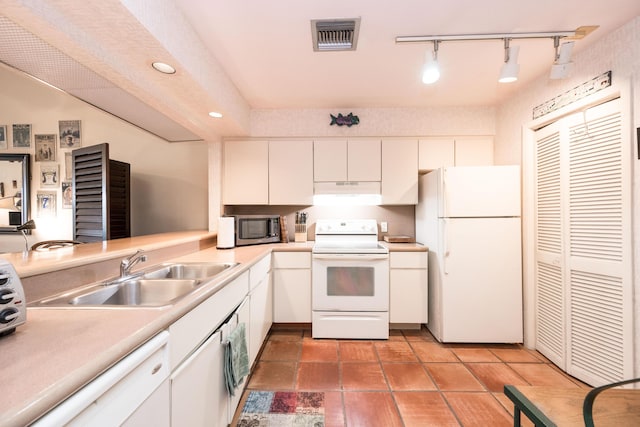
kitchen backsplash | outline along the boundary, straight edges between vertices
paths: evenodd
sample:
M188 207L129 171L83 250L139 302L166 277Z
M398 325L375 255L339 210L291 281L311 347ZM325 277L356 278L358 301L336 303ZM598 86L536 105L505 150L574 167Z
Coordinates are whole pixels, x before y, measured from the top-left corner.
M415 238L415 210L413 205L399 206L277 206L234 205L236 206L225 206L224 211L226 215L247 214L275 214L287 217L288 233L292 241L294 234L295 212L304 212L308 213L307 220L308 241L314 239L316 219L334 219L338 218L353 219L376 219L380 228L380 222L385 221L388 225L388 233L379 233L380 241L384 235L407 235Z

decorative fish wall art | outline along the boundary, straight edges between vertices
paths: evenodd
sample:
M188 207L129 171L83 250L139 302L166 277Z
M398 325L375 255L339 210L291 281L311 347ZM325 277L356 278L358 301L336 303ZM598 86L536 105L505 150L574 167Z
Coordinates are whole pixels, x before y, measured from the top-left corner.
M331 120L330 125L336 125L341 126L345 125L350 128L353 125L359 125L359 116L354 115L350 112L347 116L340 113L336 116L330 114Z

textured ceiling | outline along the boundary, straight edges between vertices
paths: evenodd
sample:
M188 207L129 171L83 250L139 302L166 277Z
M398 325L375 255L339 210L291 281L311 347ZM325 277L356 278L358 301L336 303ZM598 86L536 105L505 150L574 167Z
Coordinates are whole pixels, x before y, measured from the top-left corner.
M520 80L508 85L496 83L503 56L502 41L440 43L439 56L443 73L440 81L428 87L420 82L420 71L430 44L402 45L394 43L396 36L574 30L583 25L599 25L595 32L576 43L575 54L640 14L639 0L562 0L515 1L511 0L474 0L373 2L366 0L307 2L280 0L273 2L206 0L65 0L3 0L0 21L0 61L18 68L170 141L213 140L223 136L249 135L251 109L356 108L391 107L496 106L531 81L548 73L554 57L551 39L512 41L520 46ZM310 20L361 17L360 34L356 51L341 52L313 52ZM170 77L156 72L149 65L156 60L172 63L179 71ZM224 113L224 119L214 120L206 115L210 110Z

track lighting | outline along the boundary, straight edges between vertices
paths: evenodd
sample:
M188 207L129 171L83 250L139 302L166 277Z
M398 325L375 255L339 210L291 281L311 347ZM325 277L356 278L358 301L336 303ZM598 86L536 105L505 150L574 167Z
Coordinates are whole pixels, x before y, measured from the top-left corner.
M440 70L438 60L438 51L439 41L434 39L433 44L433 51L427 51L425 64L423 69L422 80L424 84L430 84L434 83L439 80L440 76Z
M508 83L516 81L518 78L519 66L517 62L518 55L519 51L519 46L509 47L510 39L506 38L505 37L504 42L505 55L504 64L502 67L498 81L501 83Z
M505 47L505 62L502 68L499 80L501 82L509 82L517 80L519 68L517 61L519 50L518 46L509 47L510 41L516 39L535 39L548 38L553 39L556 52L550 78L554 79L567 77L572 67L570 59L571 52L574 42L572 41L564 43L560 46L560 39L580 40L598 28L598 26L582 26L573 31L514 33L477 34L445 35L415 36L396 36L396 43L416 43L433 42L432 58L427 52L427 62L423 69L422 79L425 84L435 83L441 77L437 58L439 43L445 41L503 40Z
M554 62L551 68L550 77L552 79L562 79L568 77L572 70L573 66L573 62L571 62L571 55L574 43L573 41L564 43L560 46L559 37L554 37L554 41L555 55Z

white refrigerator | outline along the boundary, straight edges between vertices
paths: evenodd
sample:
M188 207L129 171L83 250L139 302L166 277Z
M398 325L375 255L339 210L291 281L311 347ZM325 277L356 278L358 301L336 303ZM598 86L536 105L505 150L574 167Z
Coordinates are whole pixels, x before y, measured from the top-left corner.
M523 341L521 230L520 166L479 166L475 167L450 167L438 169L420 177L419 186L419 202L416 206L416 240L429 248L428 281L428 329L440 342L487 343L519 343Z

